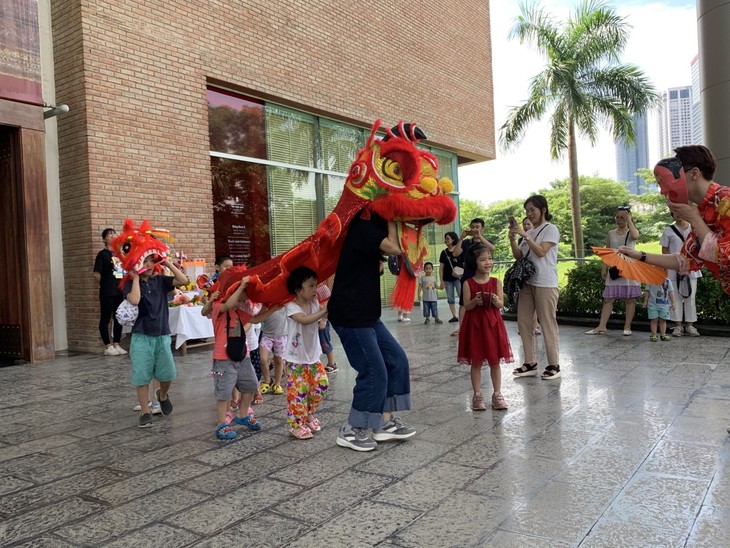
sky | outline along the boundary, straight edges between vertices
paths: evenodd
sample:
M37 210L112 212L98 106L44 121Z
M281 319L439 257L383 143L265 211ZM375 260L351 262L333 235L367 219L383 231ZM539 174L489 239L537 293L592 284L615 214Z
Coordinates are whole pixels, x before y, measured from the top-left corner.
M519 13L518 0L492 0L490 4L495 121L495 141L497 145L497 160L459 167L459 190L461 199L478 200L486 205L507 198L525 198L539 189L548 187L552 180L568 178L568 158L552 162L549 152L549 115L531 125L520 145L511 152L503 151L498 143L499 128L507 118L510 107L522 104L527 97L530 80L544 68L544 58L528 44L522 45L516 39L508 40L508 33ZM696 9L695 0L665 0L661 2L641 0L609 0L608 4L630 24L630 37L621 62L637 65L648 76L658 91L691 84L690 63L698 51ZM586 139L578 142L578 170L581 175L596 175L612 179L616 177L614 140L604 130L594 149ZM542 0L541 5L558 19L566 20L579 0ZM650 113L649 120L650 165L660 159L657 140L656 116Z

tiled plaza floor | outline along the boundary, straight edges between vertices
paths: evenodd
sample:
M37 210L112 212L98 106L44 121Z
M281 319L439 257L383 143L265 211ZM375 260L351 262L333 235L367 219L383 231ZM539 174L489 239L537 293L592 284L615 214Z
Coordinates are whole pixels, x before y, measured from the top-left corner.
M374 452L358 453L335 445L336 430L347 417L354 374L337 344L339 368L320 414L324 429L311 441L297 441L287 434L284 396L265 395L265 403L256 408L264 430L225 443L215 440L209 347L176 358L179 375L170 393L175 409L169 417L156 417L152 429L138 429L127 357L70 354L45 363L0 368L0 546L195 546L410 547L439 546L586 546L730 546L730 356L730 338L702 337L651 343L646 333L585 336L581 327L561 326L562 380L542 381L536 378L513 380L508 365L502 369L509 411L471 412L469 372L454 365L457 340L449 335L454 325L424 325L415 313L412 324L399 324L390 310L383 317L410 356L414 410L402 415L419 433L406 442L382 442ZM522 356L515 322L506 322L516 355Z

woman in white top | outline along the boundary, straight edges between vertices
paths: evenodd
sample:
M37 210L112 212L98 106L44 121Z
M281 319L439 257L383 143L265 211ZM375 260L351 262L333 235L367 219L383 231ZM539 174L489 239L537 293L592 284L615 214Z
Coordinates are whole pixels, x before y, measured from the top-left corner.
M702 277L701 270L691 271L686 275L678 276L676 270L667 269L667 273L675 288L675 295L678 305L670 311L670 320L675 323L672 332L673 337L679 337L685 334L696 337L701 335L693 325L697 320L697 314L695 302L697 287L697 279ZM677 215L671 214L675 220L674 224L666 227L660 239L663 254L674 254L680 252L692 229L689 223Z
M518 224L510 229L510 245L515 259L526 257L534 263L536 271L520 291L517 311L519 332L523 344L524 362L521 367L514 369L513 374L517 377L534 376L538 375L536 359L534 322L535 312L541 326L545 344L548 365L542 374L543 379L558 379L561 375L559 360L559 334L556 313L559 294L558 287L557 258L558 252L559 232L556 226L548 222L552 217L548 210L547 200L542 195L535 195L527 199L524 204L526 216L533 225L531 230L526 231ZM516 240L518 235L522 237L522 242L518 244Z
M631 327L635 312L636 298L641 297L641 286L639 282L622 277L612 278L607 267L603 263L601 271L601 275L605 282L605 286L603 294L603 305L599 325L585 333L591 335L607 334L607 323L612 313L614 303L617 299L625 301L625 318L623 335L628 336L632 335ZM634 223L628 206L618 206L615 216L616 229L609 231L606 246L615 249L623 246L634 249L639 237L639 232Z

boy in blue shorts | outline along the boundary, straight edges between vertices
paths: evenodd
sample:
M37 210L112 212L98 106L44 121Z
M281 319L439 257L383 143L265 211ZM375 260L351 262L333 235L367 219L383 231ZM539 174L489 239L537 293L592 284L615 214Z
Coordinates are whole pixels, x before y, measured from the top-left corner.
M148 401L148 386L153 378L159 381L160 387L156 392L156 398L159 402L163 415L169 415L173 408L168 393L172 380L177 376L171 348L167 294L177 286L188 283L186 275L166 258L160 262L160 256L152 254L143 260L144 272L137 274L133 269L128 272L129 277L124 286L123 294L130 304L139 306L138 316L132 328L130 351L132 370L131 380L136 389L140 410L138 426L142 428L152 427L152 416ZM159 273L160 265L168 268L175 276L166 276Z
M670 317L669 312L675 308L675 299L673 286L671 281L667 277L661 285L647 285L643 306L647 307L647 314L650 321L651 334L650 337L651 342L657 342L657 324L660 332L660 337L662 341L670 341L672 337L666 334L666 322Z

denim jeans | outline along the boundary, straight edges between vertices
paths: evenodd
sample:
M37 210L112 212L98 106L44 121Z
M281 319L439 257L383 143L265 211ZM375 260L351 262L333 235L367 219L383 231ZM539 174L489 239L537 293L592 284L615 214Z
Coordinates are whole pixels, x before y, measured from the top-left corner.
M351 408L348 421L353 427L378 429L382 425L382 413L411 409L410 390L409 365L406 354L381 321L377 320L373 327L345 327L332 324L339 337L350 364L357 372Z
M457 279L453 281L445 281L444 283L446 291L448 304L456 304L455 294L460 297L461 291L461 279Z
M429 318L429 313L434 318L438 318L438 311L437 307L438 301L422 301L423 307L423 314L424 318Z

